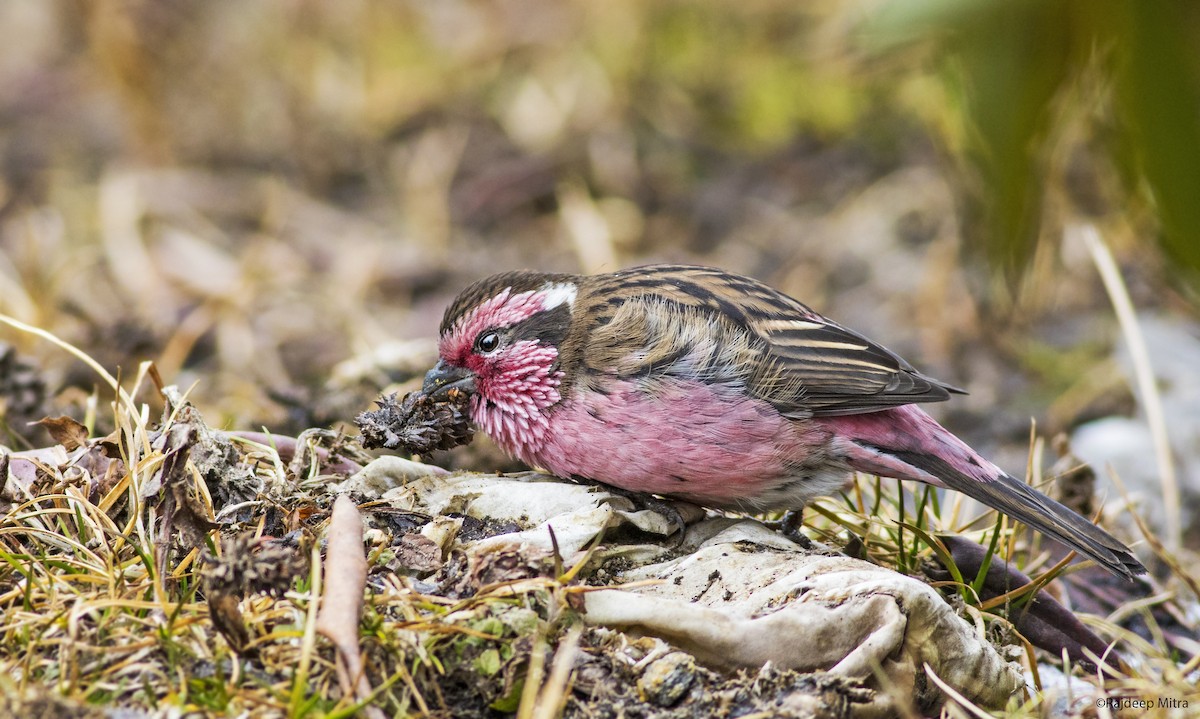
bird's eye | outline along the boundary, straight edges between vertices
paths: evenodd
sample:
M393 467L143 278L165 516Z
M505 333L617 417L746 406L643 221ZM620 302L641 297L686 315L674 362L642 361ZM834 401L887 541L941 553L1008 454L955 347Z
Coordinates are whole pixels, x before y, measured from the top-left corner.
M475 345L478 352L485 353L489 353L496 350L500 344L500 337L498 333L494 332L483 332L476 340Z

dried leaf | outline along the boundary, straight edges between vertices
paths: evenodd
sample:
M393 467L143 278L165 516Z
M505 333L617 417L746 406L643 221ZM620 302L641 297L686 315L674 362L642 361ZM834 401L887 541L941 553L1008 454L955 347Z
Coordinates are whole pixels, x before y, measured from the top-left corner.
M236 652L244 652L250 641L250 636L238 606L239 600L235 595L219 592L208 594L208 602L209 614L214 626Z
M395 555L395 562L397 569L406 570L418 574L425 574L436 571L442 564L442 552L440 546L433 540L419 533L405 533L399 537L394 547Z
M340 495L334 505L327 535L324 587L316 630L331 640L337 649L337 666L340 684L345 694L362 700L372 692L365 675L358 640L358 628L360 623L367 572L366 558L363 548L363 528L361 516L354 502L347 495Z
M48 431L54 441L64 446L67 451L72 451L87 444L88 438L88 431L85 426L72 418L65 416L53 417L46 417L30 424L42 426Z

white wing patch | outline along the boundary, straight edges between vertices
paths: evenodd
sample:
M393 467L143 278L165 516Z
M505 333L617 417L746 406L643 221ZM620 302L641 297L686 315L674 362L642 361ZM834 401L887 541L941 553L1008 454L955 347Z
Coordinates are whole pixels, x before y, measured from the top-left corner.
M785 319L771 319L767 320L754 321L753 325L760 333L773 333L787 331L809 330L822 329L825 325L815 322L803 320Z
M801 348L826 349L840 349L854 351L863 351L868 349L868 345L857 343L787 337L777 339L773 336L772 339L776 344L790 347ZM838 361L843 361L840 357Z

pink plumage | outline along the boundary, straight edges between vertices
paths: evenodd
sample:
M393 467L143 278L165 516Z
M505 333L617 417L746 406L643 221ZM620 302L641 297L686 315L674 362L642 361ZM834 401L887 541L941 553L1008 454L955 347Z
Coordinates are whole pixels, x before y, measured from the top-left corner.
M558 476L591 478L629 490L674 496L709 506L749 509L760 509L792 502L770 500L781 489L779 478L789 474L788 457L796 455L803 444L817 451L830 437L784 419L764 401L734 395L729 390L700 382L679 380L660 387L652 398L639 390L635 382L617 382L604 393L584 391L561 404L538 444L516 454L527 463L545 468ZM811 497L796 497L793 506L800 506ZM836 485L845 484L846 474L833 479Z
M560 476L587 478L629 490L682 498L710 506L754 510L802 507L809 499L837 492L855 470L959 490L1038 529L1124 577L1145 570L1122 543L1095 525L996 467L932 419L917 403L944 400L960 390L923 375L894 353L755 280L704 267L655 266L590 277L522 272L497 275L468 287L447 310L441 329L439 364L426 377L426 392L436 393L452 386L471 392L471 419L510 454Z

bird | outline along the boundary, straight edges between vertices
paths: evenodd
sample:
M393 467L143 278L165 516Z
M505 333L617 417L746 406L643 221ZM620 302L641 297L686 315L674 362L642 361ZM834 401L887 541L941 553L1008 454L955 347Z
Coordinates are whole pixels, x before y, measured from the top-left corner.
M662 264L591 275L521 271L499 273L469 284L446 308L439 330L437 363L425 376L421 391L435 398L453 389L469 393L469 419L509 455L565 479L591 480L629 492L680 499L708 507L754 513L800 509L815 498L839 493L856 471L953 489L1020 521L1128 580L1146 571L1127 546L1100 527L991 463L919 407L964 391L921 373L897 354L758 280L710 267Z

